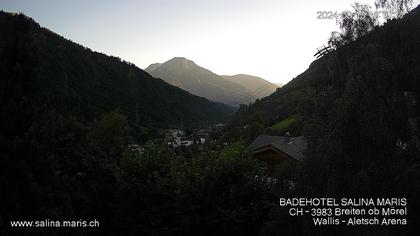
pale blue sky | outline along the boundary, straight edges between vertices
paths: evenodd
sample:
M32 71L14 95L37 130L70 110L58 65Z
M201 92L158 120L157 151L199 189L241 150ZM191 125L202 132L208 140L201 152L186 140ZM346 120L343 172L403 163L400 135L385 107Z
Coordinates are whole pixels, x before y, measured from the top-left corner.
M22 12L33 18L43 26L71 40L97 51L116 56L133 63L143 69L152 63L165 61L175 57L185 57L219 74L235 74L242 73L260 76L273 82L285 83L304 71L314 59L313 55L318 47L325 43L330 34L335 28L335 20L316 20L317 11L342 11L350 8L351 0L327 0L323 1L303 0L282 1L276 0L118 0L68 0L64 1L54 0L0 0L0 9L15 12ZM373 3L374 0L361 0L362 3Z

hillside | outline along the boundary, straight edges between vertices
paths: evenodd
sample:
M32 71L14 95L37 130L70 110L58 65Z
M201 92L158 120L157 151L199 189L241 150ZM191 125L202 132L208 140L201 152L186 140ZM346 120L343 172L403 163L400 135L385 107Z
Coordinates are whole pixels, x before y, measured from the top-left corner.
M0 235L31 234L31 228L17 232L8 223L16 219L48 219L59 220L97 219L101 226L94 231L104 235L134 234L135 230L144 236L167 226L155 226L156 211L163 212L165 217L171 214L171 207L160 210L156 207L164 202L175 202L166 197L176 195L179 190L188 193L191 185L203 185L208 192L209 185L191 182L204 178L196 178L199 166L189 168L188 163L166 147L161 130L171 126L193 129L195 125L207 125L225 119L231 112L230 108L223 104L211 102L204 98L198 97L151 76L133 65L117 58L98 53L76 44L40 26L25 15L0 12L0 72L1 76L0 99ZM47 227L38 234L62 234L75 235L86 233L75 230L57 232L58 228ZM192 176L182 180L181 172ZM221 194L214 192L209 199ZM176 220L183 217L169 216ZM208 172L212 178L218 175ZM178 209L187 209L182 204ZM191 196L198 195L191 191Z
M210 100L227 104L233 106L239 106L239 104L247 104L254 101L255 99L252 91L239 84L231 82L212 72L211 71L199 66L192 61L185 58L176 57L166 62L161 64L156 63L149 66L145 71L151 74L153 77L160 78L169 83L193 94L207 98Z
M160 127L166 127L170 125L189 124L211 121L220 121L226 118L231 112L227 106L209 101L207 99L192 95L161 80L152 78L149 74L129 63L117 58L98 53L68 40L40 26L32 20L22 15L14 15L0 12L0 45L2 84L0 91L2 107L12 102L17 103L24 97L34 107L43 107L47 109L53 109L66 114L77 114L87 119L91 119L113 110L118 110L128 117L129 121L137 126Z
M227 80L231 82L239 84L252 91L253 96L257 98L262 98L267 96L275 92L278 87L276 84L271 83L268 81L256 76L247 75L243 74L240 74L231 76L225 75L221 76Z
M365 36L328 54L312 63L307 70L273 94L249 106L242 106L237 113L235 121L231 125L232 137L240 136L241 131L237 127L247 125L246 132L242 133L249 142L259 134L264 133L281 135L288 131L297 136L303 134L309 141L306 160L300 181L305 192L317 194L330 193L337 193L368 196L376 194L388 195L394 192L407 192L413 199L418 197L420 193L413 190L413 185L420 189L419 183L413 180L419 178L420 148L419 136L420 118L419 100L420 92L420 7L400 19L388 21L384 26L378 27ZM274 127L291 120L289 127L282 127L281 132L276 131ZM414 211L420 207L412 205Z
M241 137L250 143L259 134L282 135L289 131L293 136L304 135L308 142L306 158L300 170L286 170L280 173L298 183L297 194L341 196L391 196L404 194L411 202L408 211L415 212L420 211L420 205L417 200L420 196L420 131L420 111L419 107L420 87L420 6L402 18L389 21L383 26L377 27L366 35L314 61L307 70L271 95L249 106L242 106L227 130L226 138L233 137ZM282 221L288 215L277 213L269 224ZM409 221L419 221L419 216L414 214L408 217ZM268 231L277 232L282 229L271 225ZM416 225L411 225L406 229L414 229ZM296 221L295 227L303 224Z

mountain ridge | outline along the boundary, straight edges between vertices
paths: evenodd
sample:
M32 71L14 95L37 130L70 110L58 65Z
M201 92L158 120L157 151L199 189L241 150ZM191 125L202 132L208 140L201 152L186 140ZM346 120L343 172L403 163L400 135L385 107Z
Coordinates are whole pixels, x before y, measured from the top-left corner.
M252 89L252 86L247 86L231 79L230 77L226 78L213 72L210 70L196 64L195 62L184 57L175 57L163 63L155 63L148 66L145 71L149 73L154 77L162 79L171 84L192 93L193 94L205 97L213 101L221 102L233 106L237 106L241 104L246 104L254 102L258 98L268 95L264 90L263 95L255 96L255 89ZM268 89L262 88L269 91L273 91L271 84L267 81L262 84L267 85ZM266 81L259 77L248 76L256 80ZM257 86L257 89L261 89L262 86Z
M251 75L243 74L237 74L235 75L222 75L222 77L230 81L241 85L252 91L252 94L257 98L262 98L267 96L275 92L278 87L277 85L270 82L260 77Z

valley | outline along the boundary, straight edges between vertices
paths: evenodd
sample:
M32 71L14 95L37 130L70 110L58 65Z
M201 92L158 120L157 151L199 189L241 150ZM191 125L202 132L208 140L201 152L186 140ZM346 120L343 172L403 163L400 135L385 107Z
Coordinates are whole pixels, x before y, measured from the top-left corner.
M22 219L35 222L99 222L100 226L88 232L84 227L61 229L53 224L38 231L43 235L85 235L91 233L113 235L283 235L391 235L417 231L420 206L420 99L420 6L385 20L381 25L370 14L366 5L354 4L353 9L337 18L339 31L332 33L328 41L328 50L316 56L308 68L284 85L246 74L219 75L184 57L174 57L168 61L151 64L143 70L133 63L92 49L64 37L41 25L26 14L0 11L0 148L0 235L20 235L11 223ZM303 216L305 210L296 199L326 199L336 207L336 217L314 218ZM391 207L382 214L394 217L380 221L375 218L339 218L345 215L366 215L364 207L377 202ZM149 28L159 28L149 22L159 22L156 16L142 15ZM341 205L355 206L347 209L339 209L334 199L342 199ZM303 217L293 217L285 207L292 207ZM336 225L319 229L318 225ZM158 17L168 17L162 11ZM103 46L109 42L104 36ZM279 70L288 66L279 64Z

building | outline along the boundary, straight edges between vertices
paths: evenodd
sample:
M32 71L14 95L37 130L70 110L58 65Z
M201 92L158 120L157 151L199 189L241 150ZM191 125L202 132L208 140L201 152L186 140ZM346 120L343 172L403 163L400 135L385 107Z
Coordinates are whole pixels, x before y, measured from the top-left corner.
M193 136L194 142L196 144L202 144L200 145L206 144L209 140L211 131L207 129L201 129L203 130L198 130L194 132L192 136Z
M260 161L261 167L267 169L268 173L272 173L277 165L286 160L296 161L300 161L304 159L307 146L307 142L303 136L296 137L284 136L278 136L260 135L247 147L247 151L251 152L252 156Z
M194 142L193 140L189 140L185 137L177 137L172 140L168 142L168 147L173 148L182 147L182 146L186 147L190 146L194 144Z
M191 146L194 143L193 140L188 140L185 136L185 131L178 129L170 129L172 130L168 130L165 135L165 140L167 140L167 144L169 148L175 148L184 146L185 147Z

